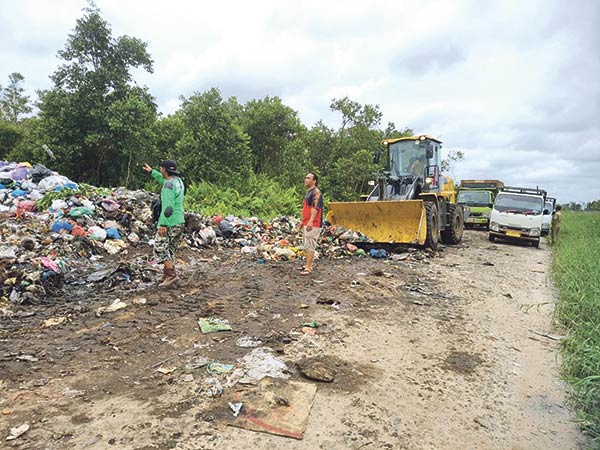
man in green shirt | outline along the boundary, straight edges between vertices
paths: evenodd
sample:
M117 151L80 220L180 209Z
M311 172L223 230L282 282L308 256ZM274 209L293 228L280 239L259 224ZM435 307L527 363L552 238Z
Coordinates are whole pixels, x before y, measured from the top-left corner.
M164 263L163 276L159 287L169 287L179 280L174 265L176 251L182 236L185 222L183 206L185 189L174 161L165 159L160 166L160 171L154 169L145 163L143 169L152 175L155 180L162 185L161 194L161 210L154 247L154 256L158 263Z

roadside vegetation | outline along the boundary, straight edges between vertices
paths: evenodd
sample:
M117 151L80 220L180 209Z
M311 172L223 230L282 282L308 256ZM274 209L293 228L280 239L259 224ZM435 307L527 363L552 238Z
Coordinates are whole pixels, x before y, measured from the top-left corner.
M600 371L600 240L598 236L600 228L600 212L564 212L558 242L553 249L553 272L559 292L559 299L556 312L558 321L566 328L567 336L563 344L563 375L571 386L571 398L582 427L596 439L600 449Z

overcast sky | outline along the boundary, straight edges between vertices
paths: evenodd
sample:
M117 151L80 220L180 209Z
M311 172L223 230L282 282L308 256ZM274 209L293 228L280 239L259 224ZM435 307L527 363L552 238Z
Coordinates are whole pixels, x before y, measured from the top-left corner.
M217 1L96 0L104 18L112 25L113 36L130 35L145 41L154 60L154 74L136 73L136 82L148 86L164 115L179 108L179 95L188 96L217 86L224 97L236 96L240 102L276 95L297 111L304 124L311 127L319 118L335 128L341 118L328 110L332 99L347 96L358 103L379 105L384 116L382 126L390 122L441 138L446 150L462 150L466 156L453 170L455 178L491 178L504 180L505 184L543 187L562 202L600 199L600 0L555 0L339 1ZM58 67L57 51L63 48L86 4L83 0L0 0L0 84L6 85L11 72L23 73L27 90L35 98L34 90L52 87L48 76Z

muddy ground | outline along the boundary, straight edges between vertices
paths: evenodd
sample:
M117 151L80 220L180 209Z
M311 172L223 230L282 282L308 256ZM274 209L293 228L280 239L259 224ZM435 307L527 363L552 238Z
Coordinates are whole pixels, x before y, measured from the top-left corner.
M551 255L545 243L539 248L488 242L484 232L467 231L462 244L433 253L407 252L397 261L362 258L320 260L311 277L299 276L299 261L260 264L231 250L185 251L180 256L185 282L168 293L159 292L149 283L104 282L67 285L64 295L47 304L23 305L11 318L3 318L0 330L0 447L26 449L393 449L583 449L590 444L573 423L573 415L565 405L565 386L558 377L560 331L552 327L554 293L549 274ZM233 414L227 403L257 387L237 384L215 397L207 396L206 367L194 368L185 365L199 358L232 364L253 349L236 346L237 339L246 336L257 338L288 366L290 379L267 384L264 391L317 386L303 440L226 426ZM303 358L319 356L334 374L333 382L310 381L300 374L295 364ZM202 316L228 319L233 330L202 335L196 321ZM117 297L128 305L122 310L97 315L96 308L110 304ZM28 422L30 430L15 440L4 441L11 428ZM313 335L300 324L314 321L320 324ZM285 409L287 400L279 398L279 407Z

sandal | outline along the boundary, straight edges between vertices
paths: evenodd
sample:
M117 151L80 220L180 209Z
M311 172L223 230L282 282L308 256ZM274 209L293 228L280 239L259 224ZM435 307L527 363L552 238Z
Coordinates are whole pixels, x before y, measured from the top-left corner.
M300 271L300 275L307 276L305 275L310 275L312 272L312 270L306 270L306 269L301 272Z

